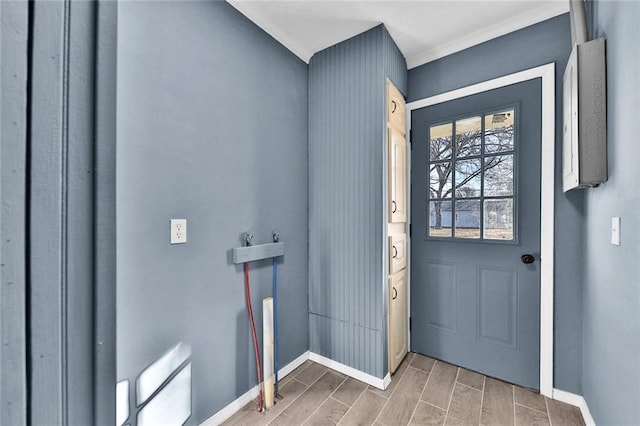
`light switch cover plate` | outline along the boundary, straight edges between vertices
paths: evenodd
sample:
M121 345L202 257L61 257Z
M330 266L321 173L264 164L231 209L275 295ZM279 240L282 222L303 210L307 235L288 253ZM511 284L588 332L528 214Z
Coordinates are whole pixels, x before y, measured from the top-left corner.
M621 223L620 217L612 217L611 230L611 244L618 246L620 246L621 237L620 233L620 229Z
M181 244L187 242L187 219L171 219L170 236L170 244Z

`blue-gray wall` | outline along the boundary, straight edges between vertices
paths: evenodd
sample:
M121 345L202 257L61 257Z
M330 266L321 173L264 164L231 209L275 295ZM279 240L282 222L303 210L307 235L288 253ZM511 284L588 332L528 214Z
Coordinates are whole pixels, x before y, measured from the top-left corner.
M386 75L406 94L406 67L404 59L393 43L384 27L380 25L364 33L315 54L309 63L309 292L310 350L314 352L374 376L382 377L387 373L385 305L386 279L383 275L384 243L384 180L383 165L386 136L385 105Z
M279 305L280 363L282 367L309 349L308 305L307 88L308 66L225 2L175 2L123 2L119 3L117 119L117 378L135 380L136 375L180 340L192 344L194 422L201 422L257 384L255 365L244 295L242 267L231 264L230 249L241 245L240 234L252 230L255 244L271 241L273 228L279 229L286 252L279 265ZM263 298L271 296L272 268L270 260L251 264L251 288L259 334ZM188 218L188 244L171 246L169 242L169 219Z
M609 180L599 187L586 192L584 263L584 335L583 392L594 420L598 425L626 425L637 424L640 418L640 275L637 265L640 258L640 198L639 194L640 170L638 166L640 122L637 118L640 108L640 3L631 1L599 1L587 3L592 38L606 37L608 121L607 125ZM612 216L621 217L621 246L610 245L610 229Z
M582 212L584 201L583 193L577 190L563 195L561 166L562 152L561 148L562 134L562 78L571 48L569 16L565 14L467 49L410 70L408 100L412 101L552 62L556 63L556 152L555 243L555 292L554 387L581 395L582 355L582 264L583 224Z
M25 251L27 244L26 224L27 188L27 115L28 6L27 2L0 2L0 61L2 68L0 75L0 339L3 343L0 349L0 424L26 425L27 389L26 306L26 266Z

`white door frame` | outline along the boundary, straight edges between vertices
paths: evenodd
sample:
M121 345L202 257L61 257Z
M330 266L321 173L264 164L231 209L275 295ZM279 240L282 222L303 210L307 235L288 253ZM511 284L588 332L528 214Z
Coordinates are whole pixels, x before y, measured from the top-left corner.
M555 146L555 64L551 63L515 73L408 103L406 108L408 129L411 130L411 111L502 87L539 78L542 80L542 147L541 170L541 244L540 334L540 393L551 398L553 391L553 368L554 280L554 242ZM408 292L410 301L411 285L410 277L411 265L411 257L409 252L408 261ZM408 189L408 220L411 224L410 188ZM407 158L408 182L411 178L411 167L410 154ZM409 236L408 250L411 246Z

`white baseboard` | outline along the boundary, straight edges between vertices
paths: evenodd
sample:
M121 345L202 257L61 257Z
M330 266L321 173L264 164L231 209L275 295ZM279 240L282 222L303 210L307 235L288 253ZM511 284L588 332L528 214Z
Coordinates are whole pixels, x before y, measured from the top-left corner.
M383 390L388 386L391 380L390 373L383 379L370 375L361 371L325 357L310 351L309 356L310 360L327 367L351 377L368 384Z
M282 368L278 370L278 378L279 380L283 378L292 372L301 365L309 359L310 351L306 351L298 357Z
M383 390L387 388L390 385L391 381L391 374L389 373L387 373L383 380Z
M579 408L581 412L586 425L589 426L595 426L595 422L590 412L586 401L583 396L553 388L553 399L575 406Z
M281 379L292 372L306 361L310 360L368 384L383 390L387 388L391 381L391 375L387 374L383 379L373 376L356 369L309 351L307 351L298 357L278 371L278 378ZM224 422L257 397L259 393L260 386L256 385L238 398L204 421L200 426L217 426Z
M246 405L255 399L259 394L260 385L256 385L244 394L210 417L200 424L200 426L217 426L221 424L232 416Z
M238 398L210 417L200 424L200 426L218 426L229 418L257 397L259 393L260 385L256 385ZM278 376L279 380L286 376L309 359L309 351L307 351L282 368L278 372Z

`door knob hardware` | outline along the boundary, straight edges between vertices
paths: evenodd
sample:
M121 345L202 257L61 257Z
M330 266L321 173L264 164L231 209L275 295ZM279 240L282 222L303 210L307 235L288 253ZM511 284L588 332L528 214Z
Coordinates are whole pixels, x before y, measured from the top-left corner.
M393 210L392 208L392 213L396 213L397 209L397 205L395 201L396 200L392 200Z
M394 101L392 101L392 109L391 113L395 113L395 112L397 108L397 103Z
M394 251L394 253L392 257L392 258L396 259L398 255L398 251L395 245L392 246L392 247Z
M392 300L395 300L397 297L397 290L394 286L393 289L393 291L394 293L392 297Z
M521 256L521 261L525 264L532 264L535 260L534 256L530 254L525 254Z

